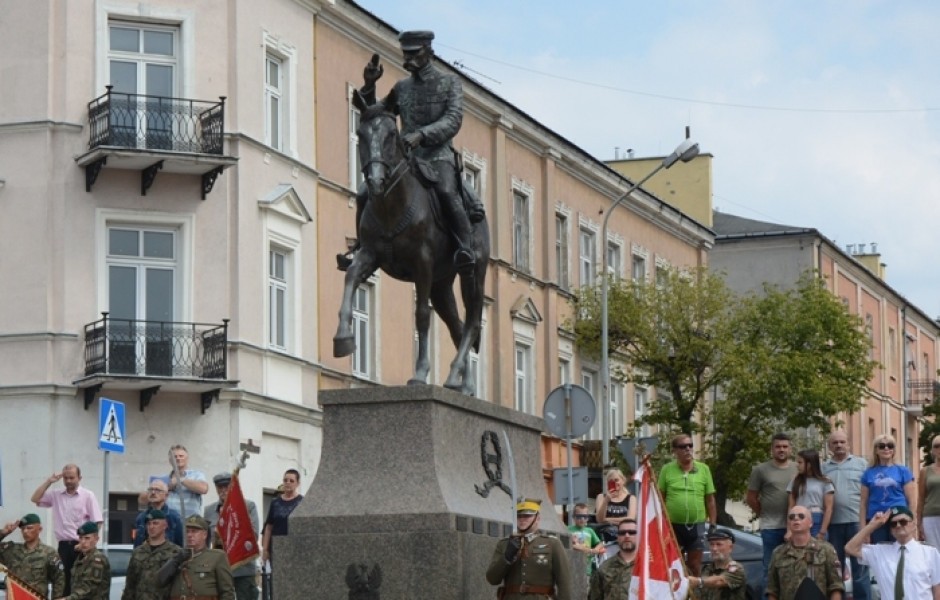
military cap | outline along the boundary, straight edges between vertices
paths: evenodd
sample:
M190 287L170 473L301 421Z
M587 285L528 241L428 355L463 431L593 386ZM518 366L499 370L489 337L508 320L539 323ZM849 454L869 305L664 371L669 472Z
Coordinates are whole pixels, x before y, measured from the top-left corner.
M229 472L222 472L217 474L213 477L213 481L216 486L225 486L229 485L232 479L232 474Z
M425 46L430 46L435 34L430 31L404 31L399 36L399 40L402 50L411 51L418 50Z
M706 537L708 541L712 541L729 540L733 543L735 542L735 538L734 534L730 531L726 529L716 529L709 533L708 533Z
M94 522L88 521L83 524L77 529L77 535L81 536L98 533L98 525Z
M186 529L193 528L200 529L208 531L210 526L209 522L204 518L197 514L193 514L187 518L185 524Z
M517 515L531 515L538 514L540 511L541 500L528 498L523 498L516 505L516 509Z
M167 519L165 512L159 509L154 508L147 511L145 518L146 521L161 519Z
M41 524L40 518L37 514L33 513L29 513L24 516L19 522L19 527L34 524Z
M915 517L909 508L905 506L895 506L889 509L889 520L891 520L895 517L899 515L905 515L912 519Z

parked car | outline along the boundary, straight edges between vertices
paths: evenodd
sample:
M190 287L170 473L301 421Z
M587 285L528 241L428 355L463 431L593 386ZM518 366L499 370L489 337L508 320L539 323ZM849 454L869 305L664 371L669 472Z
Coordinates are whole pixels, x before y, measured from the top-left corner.
M127 569L131 554L133 550L133 545L109 545L107 551L108 557L111 568L111 582L109 600L120 600L125 586ZM0 600L6 600L5 578L5 574L0 573Z

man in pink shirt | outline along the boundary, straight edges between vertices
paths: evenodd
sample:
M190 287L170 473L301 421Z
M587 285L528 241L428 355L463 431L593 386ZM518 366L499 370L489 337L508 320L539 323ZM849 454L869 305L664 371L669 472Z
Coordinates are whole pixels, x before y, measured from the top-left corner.
M78 542L77 530L87 521L95 522L100 529L104 520L97 499L92 492L81 487L81 470L76 464L66 464L60 472L54 473L43 482L31 496L31 501L40 507L52 507L54 534L58 542L58 553L65 569L65 595L71 594L71 576L72 566L77 557L75 546ZM60 480L64 483L64 489L52 491L49 487Z

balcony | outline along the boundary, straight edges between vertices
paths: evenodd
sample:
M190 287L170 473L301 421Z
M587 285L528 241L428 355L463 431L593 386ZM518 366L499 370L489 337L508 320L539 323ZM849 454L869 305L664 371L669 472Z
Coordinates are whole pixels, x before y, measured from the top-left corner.
M930 404L935 401L940 400L940 381L929 379L910 379L907 383L908 393L906 398L905 407L906 412L920 416L923 412L923 407Z
M200 393L202 413L206 411L223 387L232 387L237 382L227 380L227 319L221 324L114 319L103 313L102 319L85 325L84 376L73 383L84 390L85 409L91 404L102 389L138 390L140 394L140 411L144 411L159 390L167 391Z
M111 86L107 86L107 92L88 103L89 151L75 159L85 171L86 192L90 192L103 167L141 171L141 195L145 196L160 171L171 173L197 175L201 177L201 196L204 201L222 170L237 163L237 158L223 155L225 97L216 102L114 92Z

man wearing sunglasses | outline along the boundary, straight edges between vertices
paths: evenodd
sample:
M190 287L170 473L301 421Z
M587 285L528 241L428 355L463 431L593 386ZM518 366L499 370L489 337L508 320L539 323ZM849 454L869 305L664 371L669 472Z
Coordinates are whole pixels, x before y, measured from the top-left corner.
M715 488L709 467L705 463L693 460L693 440L688 434L679 434L672 439L672 446L675 460L663 466L659 474L658 485L663 497L667 514L672 525L679 545L686 556L686 562L692 574L698 576L701 572L701 567L707 523L709 532L714 530L717 519L717 506L715 498Z
M896 506L887 511L876 513L861 531L848 542L845 549L848 554L859 558L859 562L866 564L873 570L884 600L935 600L940 598L940 552L935 548L916 541L917 526L912 513L906 506ZM895 539L895 543L869 544L865 543L873 531L889 523L890 532Z
M637 531L637 522L633 519L629 518L618 524L617 539L619 550L615 556L602 563L591 579L588 600L628 600L630 584L636 551Z
M766 594L770 600L799 600L819 598L833 600L841 599L844 588L839 560L834 548L827 542L811 537L812 513L807 507L796 505L787 514L787 529L790 539L774 550L769 567Z

